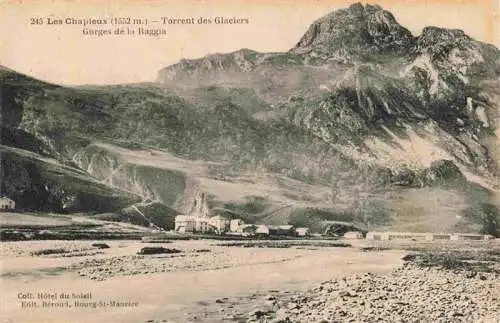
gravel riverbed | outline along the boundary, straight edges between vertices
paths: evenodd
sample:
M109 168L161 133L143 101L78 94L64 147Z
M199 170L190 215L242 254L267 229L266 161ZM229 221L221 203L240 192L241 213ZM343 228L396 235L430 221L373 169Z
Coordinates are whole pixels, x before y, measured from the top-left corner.
M237 322L319 322L325 323L343 322L500 322L500 272L498 256L486 257L476 255L475 260L462 255L452 258L447 254L420 254L408 256L404 265L385 275L378 275L369 273L352 275L325 281L304 292L276 291L232 299L219 299L214 302L220 306L214 310L201 313L193 313L189 321L210 322L230 321Z

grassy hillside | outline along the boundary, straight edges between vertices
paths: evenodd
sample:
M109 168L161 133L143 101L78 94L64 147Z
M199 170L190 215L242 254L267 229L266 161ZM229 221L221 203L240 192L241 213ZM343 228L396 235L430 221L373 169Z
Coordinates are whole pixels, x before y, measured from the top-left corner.
M139 197L120 190L111 188L99 182L80 169L60 164L57 160L41 156L27 151L0 145L1 166L1 191L16 201L19 208L44 211L65 212L87 211L100 212L107 212L119 210L125 206L138 201Z

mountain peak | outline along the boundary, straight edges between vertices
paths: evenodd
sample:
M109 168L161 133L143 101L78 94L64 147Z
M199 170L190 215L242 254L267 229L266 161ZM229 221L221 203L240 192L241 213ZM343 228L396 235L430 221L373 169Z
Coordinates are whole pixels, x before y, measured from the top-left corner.
M372 5L368 4L364 5L360 2L358 2L350 5L347 10L348 10L355 13L362 14L365 10L372 11L376 11L383 10L378 4Z
M354 3L347 8L334 11L315 21L291 51L297 54L310 54L327 60L331 58L344 58L348 59L353 56L361 56L377 54L406 53L414 42L414 38L410 32L399 24L391 13L376 5L364 5L360 3Z
M421 47L425 47L437 44L447 43L456 45L460 42L467 41L473 41L470 37L465 34L463 30L455 29L450 29L433 26L428 26L423 29L421 34L418 38L418 43Z
M500 52L495 46L475 40L464 33L464 31L457 29L449 29L432 26L424 28L416 43L415 52L422 57L420 60L425 59L429 60L441 77L448 75L452 78L459 76L460 80L467 83L471 77L480 78L485 78L495 77L500 70Z

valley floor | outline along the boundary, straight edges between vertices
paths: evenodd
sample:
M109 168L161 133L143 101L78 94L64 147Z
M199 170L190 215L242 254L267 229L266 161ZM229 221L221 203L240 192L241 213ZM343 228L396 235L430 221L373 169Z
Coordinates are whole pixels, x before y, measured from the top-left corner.
M214 241L176 241L169 243L146 243L122 240L118 241L99 241L102 245L96 245L91 241L30 241L1 243L1 320L7 322L232 322L280 322L352 322L381 320L393 322L419 320L430 321L498 321L498 283L500 246L497 241L445 245L441 244L400 245L362 241L352 242L352 247L304 246L297 245L285 248L223 246ZM424 257L430 252L440 252L447 248L468 250L482 258L478 260L482 267L468 268L455 258ZM136 254L144 247L162 247L181 252L150 255ZM442 269L444 263L464 270Z

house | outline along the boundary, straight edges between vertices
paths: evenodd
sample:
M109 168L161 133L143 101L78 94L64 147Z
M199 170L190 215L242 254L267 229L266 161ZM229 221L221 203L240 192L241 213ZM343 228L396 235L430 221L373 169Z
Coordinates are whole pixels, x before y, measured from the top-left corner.
M197 218L196 216L188 215L177 215L175 218L175 231L178 232L182 233L195 232L196 230L196 222Z
M297 236L309 236L310 232L310 229L309 228L301 227L295 229Z
M211 231L213 231L213 227L210 222L208 218L202 217L196 217L195 220L195 232L205 233Z
M357 231L362 233L362 234L367 232L363 230L352 223L348 222L336 221L323 221L324 232L323 235L326 236L330 236L343 237L345 233L352 231Z
M246 224L245 223L243 220L239 219L234 219L230 221L230 231L233 232L238 232L240 227L241 227Z
M269 226L268 227L269 233L270 235L289 236L294 236L297 234L293 225L271 225Z
M214 232L223 233L229 231L231 222L230 217L223 215L215 213L215 215L210 217L208 216L204 216L199 213L192 213L189 215L180 215L176 216L175 221L175 231L178 232L185 233L189 232L194 233L201 233ZM237 223L233 224L236 225Z
M264 235L269 235L269 230L267 226L265 225L247 224L243 224L243 225L239 227L238 232L245 236Z
M230 230L230 220L228 217L221 215L216 215L209 218L209 223L218 233L222 233Z
M244 224L239 227L237 232L241 233L244 235L254 235L257 229L257 225L251 224Z
M204 217L193 215L177 215L175 218L175 231L181 233L203 233L212 232L218 230L216 226L217 224L212 222L212 218Z
M260 235L268 235L270 234L270 230L268 226L264 225L257 225L255 232L255 234Z
M15 202L11 199L7 197L0 197L0 210L11 210L15 209Z
M363 234L361 232L355 231L348 231L343 235L344 239L352 239L350 240L359 239L363 239Z

